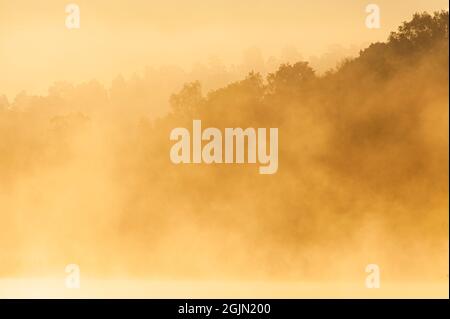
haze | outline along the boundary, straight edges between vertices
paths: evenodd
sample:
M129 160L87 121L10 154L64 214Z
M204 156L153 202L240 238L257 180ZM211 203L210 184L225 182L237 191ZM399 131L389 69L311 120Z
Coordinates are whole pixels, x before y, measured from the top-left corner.
M283 60L296 60L298 55L311 62L316 69L325 70L333 66L341 58L355 54L368 43L385 40L389 33L415 12L426 10L430 12L448 7L447 0L413 0L406 2L381 0L374 2L380 5L382 21L381 30L370 30L365 27L365 7L371 1L361 0L327 1L283 0L267 0L231 1L227 0L155 1L131 0L126 2L99 0L84 0L72 1L81 7L81 28L77 30L67 30L64 23L66 16L64 9L69 0L44 0L40 1L18 0L14 1L0 0L0 95L5 94L11 101L22 89L32 94L46 94L49 86L55 81L67 81L75 83L96 79L107 85L119 74L130 75L143 70L145 66L158 67L165 65L179 66L188 71L197 63L220 62L227 66L244 63L249 49L260 48L264 62L272 55ZM256 61L246 69L262 68ZM315 62L310 56L318 57Z

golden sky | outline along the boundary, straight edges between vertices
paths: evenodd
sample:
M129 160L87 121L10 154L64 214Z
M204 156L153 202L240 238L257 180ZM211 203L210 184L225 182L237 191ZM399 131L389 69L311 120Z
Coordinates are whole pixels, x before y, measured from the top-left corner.
M211 56L217 56L225 64L240 63L244 50L254 47L261 49L264 57L279 56L283 48L293 45L307 60L310 55L322 55L333 45L361 47L370 42L386 39L389 33L416 11L432 11L449 7L446 0L380 0L376 1L358 0L328 1L324 0L307 1L303 0L188 0L129 0L125 1L105 0L80 0L72 1L81 7L81 29L69 30L65 26L67 0L0 0L0 94L6 94L11 100L21 89L33 93L44 94L51 83L58 80L79 82L95 78L107 83L119 73L139 72L147 65L156 66L170 64L189 68L196 62L206 63ZM381 7L381 30L370 30L365 27L365 6L373 1Z

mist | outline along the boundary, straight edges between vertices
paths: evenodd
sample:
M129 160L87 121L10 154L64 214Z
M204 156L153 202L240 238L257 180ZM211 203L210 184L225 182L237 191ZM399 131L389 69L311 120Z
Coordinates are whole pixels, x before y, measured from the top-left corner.
M387 283L448 284L448 11L433 14L417 14L384 41L371 43L355 57L342 61L326 72L317 71L305 60L274 62L273 67L262 69L248 65L235 72L221 65L188 73L180 68L147 68L143 73L130 77L118 76L107 86L95 80L78 84L57 81L44 95L19 94L11 101L6 97L0 98L0 262L0 277L44 277L59 274L69 262L78 264L86 275L93 278L129 278L141 280L196 280L328 283L345 282L363 282L365 265L373 263L380 265ZM177 127L191 127L193 119L201 119L203 127L279 127L279 166L275 175L259 175L253 165L174 165L170 160L170 131Z

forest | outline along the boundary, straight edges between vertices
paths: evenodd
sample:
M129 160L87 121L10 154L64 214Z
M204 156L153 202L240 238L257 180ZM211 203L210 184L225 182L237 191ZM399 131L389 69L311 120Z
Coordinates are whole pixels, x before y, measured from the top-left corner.
M370 262L378 263L388 272L387 280L448 280L449 105L448 42L448 10L432 14L419 12L393 32L385 42L372 43L355 58L346 59L323 74L318 74L307 61L281 64L276 71L264 76L255 71L240 80L230 82L217 89L203 90L209 83L189 82L169 97L170 108L164 111L149 102L149 81L164 81L144 77L127 80L118 77L109 88L94 81L80 84L56 83L45 96L18 94L13 101L0 97L0 276L29 273L42 275L63 269L65 264L76 260L86 273L175 278L251 278L327 280L341 278L359 280L358 274ZM279 128L278 171L272 175L260 175L247 165L174 165L170 160L170 131L177 127L191 127L194 119L201 120L204 127Z

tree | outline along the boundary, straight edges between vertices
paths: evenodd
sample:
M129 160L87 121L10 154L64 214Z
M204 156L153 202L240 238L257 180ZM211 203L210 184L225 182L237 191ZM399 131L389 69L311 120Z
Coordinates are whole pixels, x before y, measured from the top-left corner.
M195 109L199 107L203 99L201 89L201 85L199 81L189 83L185 84L179 93L173 94L170 98L170 104L172 109L176 114L183 115L193 115Z
M448 40L448 29L449 15L448 11L441 11L431 15L428 13L417 13L413 15L413 19L409 22L405 22L399 27L397 32L392 32L389 38L390 45L403 53L407 53L410 49L421 50L431 48L436 43L441 40L446 39Z
M269 91L273 93L278 92L283 92L286 90L291 91L292 89L297 90L303 87L304 85L309 83L316 78L314 70L309 66L308 62L298 62L292 65L290 64L282 64L276 72L268 75L267 78L269 89Z
M8 108L9 104L7 97L4 95L0 95L0 111L5 110Z

